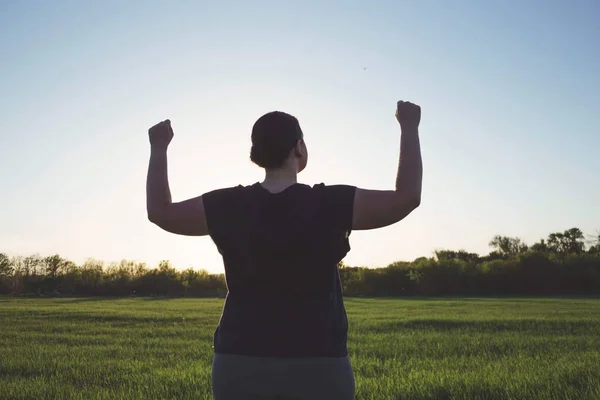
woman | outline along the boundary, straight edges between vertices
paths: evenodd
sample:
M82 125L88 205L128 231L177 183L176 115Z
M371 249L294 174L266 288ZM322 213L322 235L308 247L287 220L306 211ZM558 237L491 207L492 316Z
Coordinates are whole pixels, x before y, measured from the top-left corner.
M214 334L214 354L212 374L213 393L216 400L271 399L349 400L354 398L354 378L347 351L347 321L337 266L350 249L348 238L351 231L381 228L400 221L420 205L422 168L418 131L421 111L418 105L401 101L397 105L396 116L401 128L400 158L395 190L367 190L348 185L305 185L297 182L297 175L307 166L308 152L297 118L282 112L271 112L258 119L252 129L250 159L265 170L264 182L215 190L179 203L172 203L167 174L167 148L173 137L170 121L166 120L149 129L151 152L147 181L147 210L149 220L165 230L176 234L211 237L223 258L228 291L222 315Z

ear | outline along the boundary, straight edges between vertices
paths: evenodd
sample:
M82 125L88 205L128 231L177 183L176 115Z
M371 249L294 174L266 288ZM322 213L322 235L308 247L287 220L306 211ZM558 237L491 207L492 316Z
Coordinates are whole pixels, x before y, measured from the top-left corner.
M305 154L304 148L303 141L302 139L299 139L294 147L294 153L296 157L300 158L304 156Z

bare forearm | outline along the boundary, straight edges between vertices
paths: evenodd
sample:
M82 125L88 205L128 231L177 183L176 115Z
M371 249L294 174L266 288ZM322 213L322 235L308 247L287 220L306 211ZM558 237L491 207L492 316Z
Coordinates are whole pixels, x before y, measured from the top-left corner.
M396 183L396 191L404 196L408 196L419 204L421 198L422 182L422 162L418 127L402 127L400 154Z
M166 147L152 146L148 170L146 187L147 207L148 216L152 219L152 215L158 210L172 202L168 179L167 158L167 152Z

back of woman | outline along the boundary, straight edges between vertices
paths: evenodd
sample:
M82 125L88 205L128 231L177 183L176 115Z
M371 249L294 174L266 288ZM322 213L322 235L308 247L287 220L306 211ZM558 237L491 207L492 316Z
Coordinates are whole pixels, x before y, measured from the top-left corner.
M349 251L348 237L351 227L355 187L295 184L278 193L272 193L258 184L219 190L204 195L204 204L210 235L223 256L228 292L222 318L215 334L215 351L222 353L275 357L343 357L347 355L346 344L347 319L344 311L337 265Z
M243 398L244 393L267 395L286 394L298 396L309 390L315 391L299 398L344 398L352 399L353 377L346 354L347 318L344 308L337 265L349 250L348 237L351 225L354 188L350 186L311 186L295 184L278 193L272 193L258 184L219 190L204 195L204 205L210 235L223 257L228 289L228 293L220 322L214 334L215 357L213 383L216 398ZM243 368L240 363L251 359L233 356L261 357ZM230 386L231 374L236 370L236 386ZM317 376L324 381L316 386ZM293 375L288 372L295 367L297 371ZM272 359L287 358L278 363ZM293 358L301 358L300 364Z
M420 204L422 168L418 135L421 108L411 103L399 102L396 116L402 128L402 140L396 190L368 190L349 185L307 185L298 183L296 175L307 166L308 153L298 121L291 115L279 112L267 113L257 121L252 130L251 160L266 170L264 182L215 190L179 203L171 202L166 171L166 150L173 136L169 120L150 128L151 155L147 186L147 206L149 219L165 230L182 235L210 236L223 258L228 292L220 321L214 333L214 352L212 381L214 398L218 400L241 399L310 399L349 400L354 398L354 377L347 349L348 322L343 301L338 264L350 250L349 237L352 230L375 229L398 222Z

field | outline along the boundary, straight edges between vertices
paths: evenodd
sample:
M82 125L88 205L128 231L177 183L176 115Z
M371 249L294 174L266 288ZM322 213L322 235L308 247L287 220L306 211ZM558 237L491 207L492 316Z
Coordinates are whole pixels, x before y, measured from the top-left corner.
M600 399L600 299L345 299L351 326L349 344L356 380L358 399ZM0 298L0 399L210 399L210 365L212 357L212 334L221 312L223 299L24 299Z

